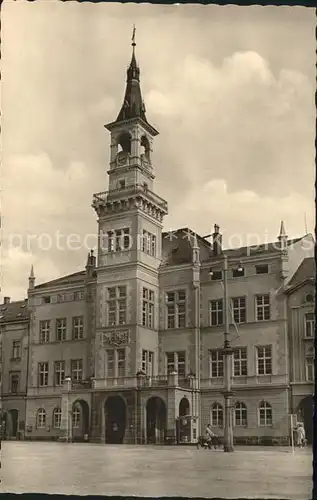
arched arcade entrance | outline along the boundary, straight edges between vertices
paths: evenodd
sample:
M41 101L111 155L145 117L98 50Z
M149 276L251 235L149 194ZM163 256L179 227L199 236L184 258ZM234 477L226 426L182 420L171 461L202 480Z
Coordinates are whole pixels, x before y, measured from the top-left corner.
M79 399L75 401L72 406L72 441L85 441L85 436L89 436L89 407L88 403L84 400Z
M105 403L105 442L108 444L123 444L124 439L126 430L126 404L121 396L116 395L108 397Z
M296 412L297 416L297 420L303 422L305 428L306 436L308 443L312 445L313 433L313 396L308 396L303 398L299 404Z
M1 439L15 439L18 437L19 419L19 410L15 409L6 410L2 413L1 420Z
M165 440L167 420L167 414L165 402L161 398L157 397L152 397L147 401L146 408L146 420L147 442L149 444L163 444Z

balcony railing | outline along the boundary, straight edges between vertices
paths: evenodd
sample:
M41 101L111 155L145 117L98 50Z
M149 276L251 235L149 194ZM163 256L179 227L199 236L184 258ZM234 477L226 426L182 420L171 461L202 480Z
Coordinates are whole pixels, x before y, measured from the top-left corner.
M93 201L92 205L95 207L106 204L106 203L120 200L120 198L125 197L131 195L143 194L145 195L164 211L167 211L168 205L166 201L145 186L140 184L134 185L129 185L122 188L114 189L103 192L98 193L93 195Z
M245 386L278 385L284 385L288 383L286 375L258 375L254 376L243 376L239 377L237 376L232 378L232 383L233 387ZM201 381L201 388L214 388L216 389L224 387L224 378L202 378Z

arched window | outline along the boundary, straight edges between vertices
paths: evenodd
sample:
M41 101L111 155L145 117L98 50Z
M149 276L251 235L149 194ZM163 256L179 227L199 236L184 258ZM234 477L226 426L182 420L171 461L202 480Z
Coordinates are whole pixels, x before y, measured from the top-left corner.
M131 153L131 137L129 133L125 132L124 132L119 136L118 141L118 152Z
M149 141L146 136L142 136L141 141L141 150L142 148L141 154L143 154L146 158L148 161L150 158L150 145Z
M46 427L46 413L45 409L42 408L37 411L37 418L36 422L37 426L38 429L42 429Z
M238 426L243 426L243 427L247 426L247 408L245 404L240 402L237 402L235 406L235 425Z
M61 408L55 408L53 412L53 428L60 428L61 426L61 421L62 413Z
M223 407L219 403L215 403L212 405L211 412L211 425L215 427L223 427Z
M272 409L271 405L267 402L266 401L262 401L259 405L258 413L259 423L260 426L271 426L272 424Z
M78 406L74 406L72 414L72 424L73 428L79 428L80 426L81 416L81 412L79 407Z

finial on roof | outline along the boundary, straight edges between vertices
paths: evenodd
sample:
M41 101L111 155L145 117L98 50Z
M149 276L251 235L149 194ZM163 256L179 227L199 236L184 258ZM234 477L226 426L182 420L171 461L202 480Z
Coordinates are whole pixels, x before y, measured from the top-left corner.
M34 272L34 268L33 264L31 265L30 276L28 277L33 278L35 277Z
M283 238L286 239L287 237L284 225L284 221L282 219L281 223L280 228L279 240Z
M134 52L134 48L136 45L135 38L136 30L135 23L133 26L132 40L132 44L133 50Z

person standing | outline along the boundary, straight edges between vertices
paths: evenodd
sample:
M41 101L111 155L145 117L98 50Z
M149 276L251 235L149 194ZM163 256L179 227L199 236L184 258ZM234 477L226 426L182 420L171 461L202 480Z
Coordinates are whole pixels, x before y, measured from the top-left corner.
M304 427L302 423L299 423L297 429L297 443L300 448L305 446L305 439L306 441L305 431Z

